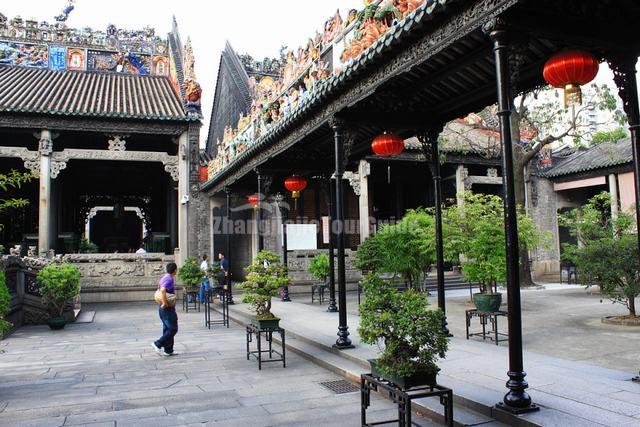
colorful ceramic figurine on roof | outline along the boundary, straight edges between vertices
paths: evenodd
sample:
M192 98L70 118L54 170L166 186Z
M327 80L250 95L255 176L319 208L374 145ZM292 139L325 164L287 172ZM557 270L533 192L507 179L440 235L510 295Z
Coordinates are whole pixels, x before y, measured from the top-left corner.
M322 37L322 42L323 46L327 46L341 33L342 29L342 19L340 15L339 10L337 10L334 16L326 21L324 27L324 33Z

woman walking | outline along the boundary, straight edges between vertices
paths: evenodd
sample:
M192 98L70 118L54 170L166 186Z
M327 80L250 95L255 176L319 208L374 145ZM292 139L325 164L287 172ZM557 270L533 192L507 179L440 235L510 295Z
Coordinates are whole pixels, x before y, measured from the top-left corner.
M154 350L159 354L166 357L174 355L174 337L178 331L178 321L175 306L176 297L175 292L175 278L177 270L177 265L173 262L167 264L166 270L167 274L162 277L158 285L159 296L158 303L160 304L159 309L159 315L163 328L163 334L158 340L152 343Z

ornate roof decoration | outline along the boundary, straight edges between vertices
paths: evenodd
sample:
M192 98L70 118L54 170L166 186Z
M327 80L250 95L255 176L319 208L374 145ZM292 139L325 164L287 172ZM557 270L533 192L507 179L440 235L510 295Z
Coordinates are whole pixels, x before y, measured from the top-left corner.
M265 79L257 83L249 116L240 118L237 128L226 130L223 141L216 141L218 148L209 152L216 152L217 156L210 166L210 179L244 153L257 142L261 141L298 116L325 93L335 87L337 83L385 48L383 41L390 37L394 40L431 14L438 7L443 8L449 0L377 0L365 2L367 6L360 12L351 10L343 21L338 11L326 21L322 33L318 32L302 47L284 52L284 63L277 79ZM207 141L210 147L215 141Z
M178 120L183 121L189 119L183 109L182 102L172 88L167 78L148 76L136 76L112 73L94 73L74 71L56 71L45 69L0 65L0 111L5 112L31 113L70 116L104 117L155 120Z

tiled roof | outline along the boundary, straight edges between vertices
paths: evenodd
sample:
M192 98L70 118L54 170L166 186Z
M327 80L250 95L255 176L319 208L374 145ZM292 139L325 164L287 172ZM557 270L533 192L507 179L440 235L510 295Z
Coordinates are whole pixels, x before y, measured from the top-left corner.
M168 78L148 76L77 71L61 71L11 66L0 66L0 111L8 112L33 113L71 116L100 117L157 120L189 120L178 97L172 88Z
M553 157L554 166L540 173L541 176L551 178L575 174L600 169L623 165L633 161L631 143L629 138L613 143L602 143L587 149L580 149L565 157Z
M499 133L475 128L460 121L452 121L445 126L439 138L439 148L440 152L453 154L474 155L490 158L496 158L500 157L500 144ZM405 140L405 149L412 151L418 151L422 150L422 145L416 137L412 137Z

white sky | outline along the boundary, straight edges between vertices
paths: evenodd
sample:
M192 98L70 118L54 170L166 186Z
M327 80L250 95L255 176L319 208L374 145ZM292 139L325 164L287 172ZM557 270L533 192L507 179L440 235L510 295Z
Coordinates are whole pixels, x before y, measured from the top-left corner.
M254 57L277 56L282 44L294 49L303 44L318 31L322 31L323 23L339 8L344 18L350 8L363 8L363 0L225 0L189 0L110 0L106 1L88 0L77 0L68 21L68 26L80 28L87 26L104 30L111 23L120 28L136 30L148 25L156 28L156 34L164 35L170 31L172 15L176 16L182 41L191 38L195 56L196 73L203 90L203 126L201 132L201 146L206 139L220 55L227 39L238 53L248 53ZM14 1L2 0L0 11L10 19L17 15L42 21L54 22L53 17L61 12L67 0L24 0ZM611 72L603 65L596 81L613 85Z
M110 0L106 1L88 0L76 0L75 8L71 13L67 22L69 27L81 28L87 26L104 31L111 22L119 28L136 30L148 25L156 29L156 34L164 35L170 31L172 16L175 14L183 44L190 36L194 50L196 75L203 89L202 105L204 118L201 133L201 146L206 139L220 55L227 39L238 53L248 53L254 57L277 56L281 45L297 48L322 29L324 22L339 8L344 18L350 8L362 9L363 0L323 0L319 1L299 0L225 0L189 0ZM19 15L24 19L33 18L39 22L45 20L51 23L66 4L66 0L24 0L14 1L2 0L0 11L9 18Z

